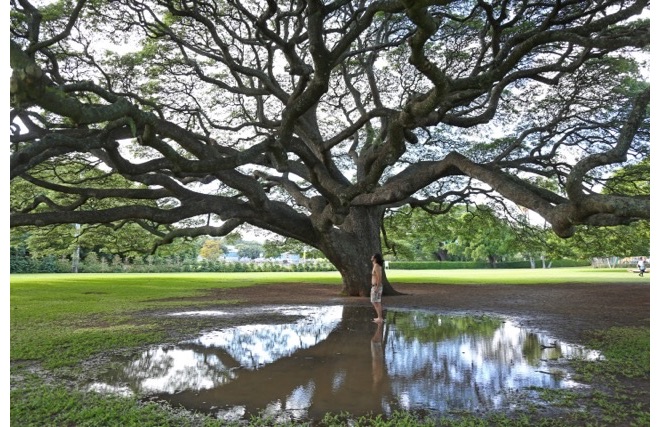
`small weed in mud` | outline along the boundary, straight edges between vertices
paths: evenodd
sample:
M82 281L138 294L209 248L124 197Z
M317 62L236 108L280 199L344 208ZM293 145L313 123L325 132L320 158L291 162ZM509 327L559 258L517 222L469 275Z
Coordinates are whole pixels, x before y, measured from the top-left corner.
M515 417L501 413L493 413L483 416L472 415L468 414L454 417L440 417L424 416L404 411L397 411L387 417L381 415L353 418L347 413L328 415L317 425L324 427L444 427L567 427L573 427L577 425L600 425L592 419L586 418L581 415L562 418L541 418L522 415Z
M393 414L387 417L381 414L370 415L358 417L354 417L350 414L345 412L337 414L327 414L319 424L319 426L326 427L346 427L344 426L358 427L433 427L438 425L436 419L431 418L418 415L404 411L395 411Z
M577 407L577 401L580 397L579 394L574 392L570 390L560 389L543 389L539 388L539 397L544 401L555 406L558 406L568 408L573 408Z
M585 382L603 386L594 390L591 395L590 403L602 413L602 422L606 425L650 426L650 396L648 386L648 381L650 377L650 328L629 328L617 327L606 330L593 332L590 346L601 351L604 356L603 360L587 362L575 360L574 364L577 375Z
M650 375L650 328L626 328L619 327L601 331L592 332L590 346L603 352L607 357L597 362L576 362L575 366L578 374L585 380L612 379L619 377L648 379Z
M153 426L212 426L212 423L206 423L201 419L192 418L189 413L183 414L167 410L155 403L142 404L133 399L77 391L73 391L61 385L49 385L36 378L26 378L20 388L13 389L10 394L11 405L10 424L23 427L38 426L126 426L130 425Z

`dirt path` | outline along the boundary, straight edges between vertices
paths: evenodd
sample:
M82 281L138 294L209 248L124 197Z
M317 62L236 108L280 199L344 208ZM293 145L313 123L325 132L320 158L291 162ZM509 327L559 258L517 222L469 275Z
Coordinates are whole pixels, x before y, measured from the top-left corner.
M490 285L465 285L401 284L393 283L393 287L405 295L384 297L383 302L385 309L395 307L439 310L450 313L481 314L491 314L513 318L523 326L545 331L560 339L578 343L584 338L583 333L589 330L605 329L616 326L650 326L650 284L638 283L605 284ZM331 304L370 305L368 298L344 297L339 294L339 287L335 285L309 284L274 284L242 288L215 290L211 298L240 300L242 304L252 305L273 304L300 304L323 305Z

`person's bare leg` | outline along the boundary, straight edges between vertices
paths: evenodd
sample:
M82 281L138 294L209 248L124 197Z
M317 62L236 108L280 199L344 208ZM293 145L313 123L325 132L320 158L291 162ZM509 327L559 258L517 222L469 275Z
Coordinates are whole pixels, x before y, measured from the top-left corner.
M374 319L374 323L375 322L379 323L383 321L382 312L382 304L379 302L374 302L373 305L375 309L377 314L377 318Z

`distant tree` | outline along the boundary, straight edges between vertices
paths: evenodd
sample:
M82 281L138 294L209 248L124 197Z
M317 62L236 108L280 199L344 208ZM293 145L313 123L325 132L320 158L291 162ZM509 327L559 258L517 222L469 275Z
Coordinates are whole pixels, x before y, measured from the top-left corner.
M278 241L270 239L264 242L263 246L264 250L264 258L276 258L280 256L284 252L282 245Z
M225 246L234 246L243 242L243 238L241 234L237 232L231 232L233 233L228 233L228 234L221 238L222 244Z
M579 257L587 259L601 257L617 257L638 256L643 255L648 256L650 253L650 243L651 239L650 230L650 225L648 221L642 221L626 226L621 226L611 227L604 229L593 227L580 227L573 238L571 239L571 243Z
M512 233L515 237L515 246L518 256L528 261L532 268L537 267L537 261L540 261L543 268L551 268L553 260L562 259L577 259L581 258L574 248L574 238L565 239L557 236L547 225L532 224L522 221L519 223L511 223L511 229Z
M200 250L199 255L203 258L210 261L215 261L223 254L223 250L221 248L221 244L220 240L216 239L206 239Z
M237 245L238 253L239 257L244 258L242 257L253 259L259 258L263 252L263 246L256 242L248 242L244 241Z
M325 258L322 252L315 248L293 239L270 239L263 243L264 257L269 258L276 258L285 253L295 253L300 255L304 258L317 259Z
M384 254L390 254L398 260L438 260L444 257L443 252L448 242L454 239L450 232L452 227L465 211L465 207L456 206L441 215L439 211L442 206L432 204L421 208L411 208L407 206L402 208L386 212L383 223L383 230Z
M460 219L454 223L451 229L452 241L447 244L447 248L452 254L464 257L469 260L485 260L493 267L505 256L515 254L519 249L515 234L507 221L497 215L493 209L484 205L480 205L463 214Z

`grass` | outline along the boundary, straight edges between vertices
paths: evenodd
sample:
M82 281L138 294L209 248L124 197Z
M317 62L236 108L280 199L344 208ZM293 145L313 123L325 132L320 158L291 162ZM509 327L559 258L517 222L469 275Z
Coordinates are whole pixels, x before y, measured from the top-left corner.
M181 298L202 295L211 288L254 286L273 282L328 283L340 285L341 279L337 272L318 273L194 273L166 274L62 274L12 275L10 283L10 352L12 383L10 399L11 425L24 426L64 425L69 426L139 425L146 426L208 426L223 425L220 421L164 408L153 403L140 403L136 399L82 392L62 379L74 374L84 360L103 352L162 342L176 325L136 314L145 310L201 307L234 301L176 301ZM604 362L576 362L577 373L585 380L606 382L613 394L595 393L583 404L595 409L600 418L577 408L566 417L553 420L523 416L513 418L499 414L483 416L467 415L439 420L407 413L396 413L389 419L378 416L353 419L347 414L328 414L321 424L328 426L396 426L400 425L489 426L649 425L649 409L638 398L641 392L642 401L647 397L650 368L650 331L646 328L615 328L593 334L592 348L599 349L607 356ZM556 283L594 283L634 281L648 281L624 270L595 270L588 268L560 269L514 270L432 270L417 271L387 270L391 282L454 284L491 283L512 284ZM572 403L583 398L568 393L547 395L548 400ZM273 421L265 417L251 420L250 425L272 425ZM646 389L629 387L627 381L641 382Z
M387 277L392 282L452 284L528 284L567 283L592 283L596 284L628 282L632 280L646 283L650 281L650 273L641 278L625 269L596 269L589 267L570 267L572 268L528 269L514 269L446 270L387 270Z

